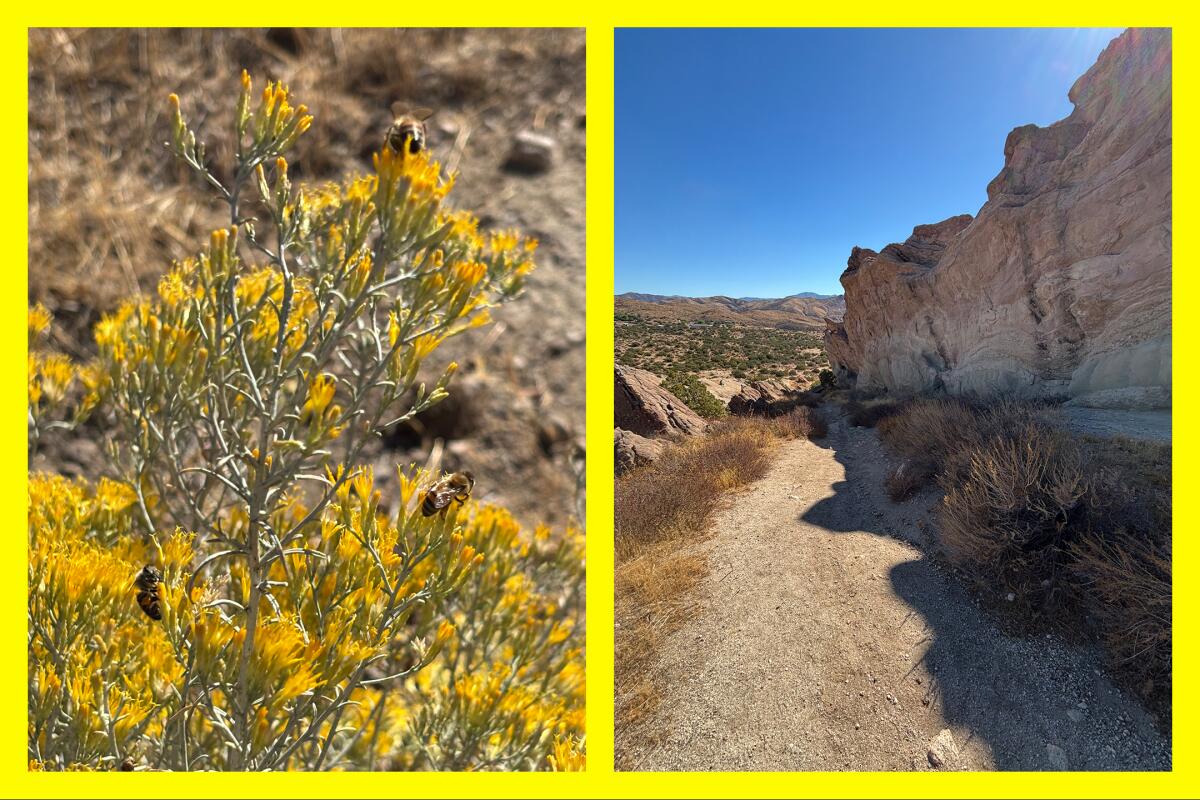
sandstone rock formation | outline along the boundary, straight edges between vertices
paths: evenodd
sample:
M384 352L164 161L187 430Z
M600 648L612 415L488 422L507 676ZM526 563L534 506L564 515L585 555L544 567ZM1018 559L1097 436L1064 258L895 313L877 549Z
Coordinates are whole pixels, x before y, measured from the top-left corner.
M730 413L736 415L764 414L768 415L790 409L795 403L795 399L804 392L797 382L783 379L772 379L763 381L755 381L744 384L742 390L728 401L727 407Z
M642 369L616 364L615 369L615 426L646 437L676 434L691 435L702 433L706 427L705 421L673 394L661 387L659 380L654 374Z
M1117 407L1159 407L1171 404L1171 122L1171 31L1130 29L1113 41L1068 93L1075 111L1047 129L1028 124L1010 132L1005 147L1005 166L988 187L988 199L975 218L964 215L915 228L910 239L877 252L854 248L842 277L847 308L843 323L828 322L824 340L836 375L848 385L901 392L944 389L950 393L1067 399L1074 404Z
M618 476L635 467L650 463L657 459L661 454L664 444L660 441L647 438L620 428L614 430L615 456L615 469Z

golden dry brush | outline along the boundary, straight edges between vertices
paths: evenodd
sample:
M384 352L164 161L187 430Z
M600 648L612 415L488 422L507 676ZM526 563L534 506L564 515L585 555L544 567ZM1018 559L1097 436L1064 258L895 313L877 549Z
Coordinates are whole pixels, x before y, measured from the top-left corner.
M428 154L378 153L372 174L322 186L292 186L285 154L313 121L283 86L269 83L257 96L243 72L233 122L237 143L234 164L218 178L173 94L170 150L206 183L229 210L229 227L213 232L203 251L170 267L153 298L133 298L96 325L96 359L78 366L42 345L50 318L40 306L30 311L30 439L94 416L112 433L107 473L91 482L35 473L29 483L29 755L32 769L141 769L580 769L584 762L583 535L579 529L523 531L504 509L472 502L428 518L420 512L421 496L439 477L412 466L398 469L399 493L385 502L359 457L370 439L446 398L454 363L429 387L417 375L443 340L489 323L488 308L518 296L537 244L512 232L482 233L474 216L447 204L454 182ZM159 570L159 622L137 607L135 581L146 564Z

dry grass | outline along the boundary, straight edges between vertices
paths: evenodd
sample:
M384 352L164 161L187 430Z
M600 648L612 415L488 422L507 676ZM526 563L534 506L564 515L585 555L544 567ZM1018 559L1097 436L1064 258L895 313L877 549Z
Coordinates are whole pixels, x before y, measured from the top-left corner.
M906 458L890 471L885 481L885 486L890 498L894 502L901 502L913 496L931 482L937 471L930 460L923 458Z
M938 542L943 552L993 608L1002 609L1005 621L1023 629L1095 630L1108 655L1115 675L1147 701L1163 721L1170 718L1171 662L1171 446L1123 439L1078 438L1053 425L1050 410L1038 405L1004 402L986 406L950 399L920 399L879 422L880 436L904 461L888 478L887 487L894 500L908 495L935 478L946 493L939 508Z
M1012 593L1015 601L1035 615L1054 608L1061 585L1065 549L1080 532L1085 498L1090 488L1078 448L1066 432L1028 423L1008 433L968 447L963 456L966 464L963 476L949 484L939 510L939 541L948 558L981 588L994 596Z
M769 453L779 434L775 421L742 418L715 424L706 436L669 447L658 461L618 478L615 485L616 603L615 653L617 757L619 765L632 736L654 736L647 725L669 677L656 671L659 644L678 628L696 611L692 591L707 575L707 559L690 547L707 536L711 516L728 490L742 486L764 475L769 465Z
M822 412L816 408L802 405L785 414L772 420L775 427L779 434L787 438L797 438L820 439L826 436L828 432L828 424Z
M1165 444L1121 439L1085 439L1081 444L1092 479L1086 530L1070 548L1069 563L1073 587L1097 623L1114 670L1146 701L1167 726L1171 718L1172 616L1172 558L1171 447Z

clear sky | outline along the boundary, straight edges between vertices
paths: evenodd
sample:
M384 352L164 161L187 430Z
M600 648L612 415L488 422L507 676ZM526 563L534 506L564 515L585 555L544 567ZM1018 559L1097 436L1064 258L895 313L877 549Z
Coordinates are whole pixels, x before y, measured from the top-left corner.
M779 297L804 291L840 293L838 278L854 245L876 249L907 237L914 226L977 211L986 199L986 185L1003 166L1003 144L1011 128L1028 123L1047 125L1071 113L1067 92L1120 29L863 29L617 29L615 57L616 292Z

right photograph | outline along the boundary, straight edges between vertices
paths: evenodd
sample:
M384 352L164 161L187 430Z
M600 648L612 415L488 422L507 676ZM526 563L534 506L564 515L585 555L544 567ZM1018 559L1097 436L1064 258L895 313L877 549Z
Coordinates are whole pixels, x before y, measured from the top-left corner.
M615 34L615 768L625 771L1155 771L1172 769L1172 33L1170 29L616 29Z

